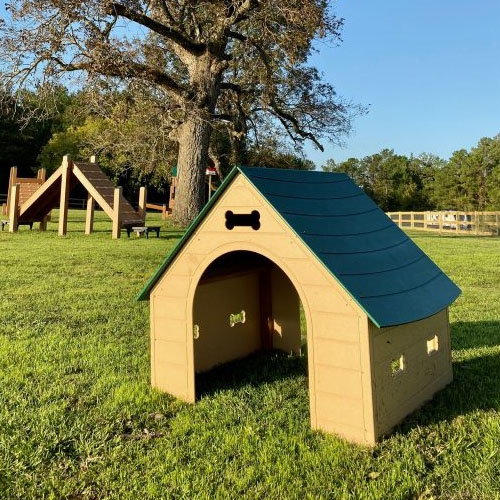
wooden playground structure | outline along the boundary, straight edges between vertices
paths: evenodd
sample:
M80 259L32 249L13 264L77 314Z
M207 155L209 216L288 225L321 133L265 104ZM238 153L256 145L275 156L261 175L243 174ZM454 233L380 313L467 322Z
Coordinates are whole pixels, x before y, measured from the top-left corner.
M46 230L47 222L50 212L55 208L59 208L58 234L63 237L67 232L69 192L79 183L85 188L88 194L86 212L85 235L93 232L95 202L96 202L112 221L112 239L120 238L122 228L130 229L135 226L143 226L146 214L147 194L145 186L140 188L139 197L139 208L137 212L123 195L121 187L116 187L100 168L97 164L93 156L89 162L73 162L68 154L63 158L62 165L46 180L46 170L39 170L36 178L17 178L17 170L14 166L11 171L7 203L2 212L9 217L8 223L10 232L16 232L20 225L32 225L36 222L40 223L40 230Z
M11 198L12 194L12 189L14 185L18 185L17 189L19 193L18 195L19 199L18 203L21 205L29 199L39 188L46 180L46 169L39 169L36 178L18 177L18 171L17 167L12 167L10 171L7 200L6 204L2 205L2 215L9 215L10 211Z

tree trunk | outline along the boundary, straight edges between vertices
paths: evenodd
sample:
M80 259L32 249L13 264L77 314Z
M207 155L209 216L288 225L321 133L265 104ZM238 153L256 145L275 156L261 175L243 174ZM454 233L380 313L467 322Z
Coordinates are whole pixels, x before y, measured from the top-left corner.
M177 131L177 137L179 148L177 169L178 176L175 205L173 211L174 220L177 224L185 226L190 224L202 209L205 202L205 173L208 163L210 138L212 129L211 122L220 90L219 86L223 67L212 52L208 51L201 56L183 54L183 61L187 66L190 77L190 84L193 90L193 99L187 102L185 120ZM221 55L225 51L222 46Z
M205 202L204 186L205 180L205 172L208 162L208 154L211 126L208 120L200 116L191 118L182 125L178 131L179 149L177 171L178 181L173 216L176 223L183 226L188 226L202 209Z

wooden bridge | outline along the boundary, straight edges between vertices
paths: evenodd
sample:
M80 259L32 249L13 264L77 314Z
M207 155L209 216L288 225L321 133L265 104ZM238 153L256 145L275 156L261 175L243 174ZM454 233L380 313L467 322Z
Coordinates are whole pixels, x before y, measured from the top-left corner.
M45 231L47 218L52 209L59 207L59 235L66 235L67 229L69 192L77 183L81 183L88 193L85 233L89 234L93 231L94 207L96 202L113 222L112 237L116 239L120 237L122 227L143 226L146 212L146 188L140 188L139 211L136 211L123 195L121 186L116 188L95 162L95 157L89 162L73 162L69 156L65 156L61 165L44 183L43 180L27 199L23 194L22 184L15 182L10 186L8 200L9 222L9 231L15 232L20 224L31 224L35 222L40 222L40 229Z

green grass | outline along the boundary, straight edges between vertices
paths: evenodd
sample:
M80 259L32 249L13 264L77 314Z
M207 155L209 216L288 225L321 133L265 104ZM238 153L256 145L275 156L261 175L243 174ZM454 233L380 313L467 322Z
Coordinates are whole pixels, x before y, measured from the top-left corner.
M83 235L83 212L72 212L67 238L57 238L53 222L45 234L23 228L18 234L0 233L0 498L135 499L236 499L243 498L276 499L485 499L500 498L500 238L445 237L415 232L415 239L460 286L464 293L451 309L454 383L400 425L394 434L372 449L352 445L338 438L310 430L305 358L273 354L252 357L244 362L222 367L197 379L203 397L192 407L149 388L149 304L134 301L138 292L179 237L179 230L162 231L162 238L110 240L110 225L98 212L97 232L88 238Z

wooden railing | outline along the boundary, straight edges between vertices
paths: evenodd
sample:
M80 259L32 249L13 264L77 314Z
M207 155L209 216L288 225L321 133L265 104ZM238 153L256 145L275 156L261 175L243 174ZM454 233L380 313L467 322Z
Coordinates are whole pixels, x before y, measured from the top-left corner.
M471 212L457 211L429 211L425 212L388 212L387 215L400 227L405 229L435 231L442 233L468 234L477 235L490 235L500 236L500 212L495 212L475 211Z

